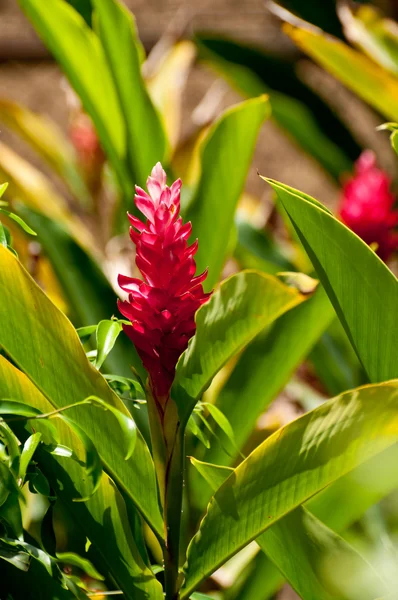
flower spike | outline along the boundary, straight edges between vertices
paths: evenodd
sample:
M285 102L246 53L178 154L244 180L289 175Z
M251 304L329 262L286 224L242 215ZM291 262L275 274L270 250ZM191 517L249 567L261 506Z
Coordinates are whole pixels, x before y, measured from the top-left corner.
M118 281L121 288L128 293L128 301L118 301L119 310L132 324L122 326L125 332L133 342L142 361L149 374L149 382L153 393L160 405L165 406L175 374L175 367L180 356L187 347L189 339L194 335L196 327L194 317L198 308L208 300L211 294L205 294L202 285L208 271L195 277L196 267L194 256L199 246L196 240L190 247L187 242L192 229L190 222L184 225L179 215L181 180L176 180L170 188L166 184L166 174L160 163L157 163L147 181L148 193L136 185L135 204L147 219L145 223L133 215L128 215L131 224L130 236L136 247L136 264L144 280L119 275Z
M393 209L396 199L390 189L390 180L387 174L378 167L374 153L367 149L361 155L355 165L355 174L344 184L342 197L338 213L343 222L369 245L375 244L377 253L383 261L387 261L393 252L398 250L398 234L394 229L398 223L398 211Z

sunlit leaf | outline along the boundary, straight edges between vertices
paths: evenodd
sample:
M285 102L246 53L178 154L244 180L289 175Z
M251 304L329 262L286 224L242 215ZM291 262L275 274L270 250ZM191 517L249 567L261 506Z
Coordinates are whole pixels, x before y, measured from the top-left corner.
M96 366L99 370L113 348L122 328L121 324L117 321L111 320L103 320L98 324L96 332L97 344L97 349Z
M371 59L376 61L381 65L396 75L398 74L398 36L396 23L390 19L385 18L377 8L370 5L359 6L354 12L348 4L344 4L339 7L338 13L344 27L344 32L347 38L366 53Z
M87 206L91 203L90 195L83 178L77 167L75 154L71 145L56 124L45 116L33 112L21 105L6 99L0 99L0 120L27 140L36 152L44 158L48 163L59 174L78 200Z
M16 259L6 250L0 247L0 321L2 325L0 332L0 344L49 400L54 408L58 409L83 400L93 395L130 417L122 401L111 390L106 382L86 358L82 345L72 325L66 318L51 302L34 282ZM104 411L88 405L70 409L67 416L78 424L97 445L102 460L107 470L129 495L159 536L163 536L163 524L157 500L156 479L152 459L142 435L138 433L133 457L126 462L124 445L113 441L120 439L120 425Z
M132 186L125 164L126 152L126 133L119 102L102 46L97 36L88 26L78 12L62 0L49 0L45 7L40 0L20 0L20 5L64 71L82 102L83 106L92 119L96 128L102 145L114 168L126 197L131 194Z
M395 316L398 299L398 281L391 271L363 241L344 225L326 211L319 202L308 196L273 180L267 180L276 192L288 214L308 254L346 332L370 380L374 382L383 381L396 377L398 373L398 355L396 351L396 339L398 339L398 322Z
M363 99L389 119L398 120L398 83L397 79L364 55L350 47L341 41L328 35L316 28L302 28L286 23L284 30L298 46L302 50Z
M187 214L187 220L191 221L193 226L192 237L199 239L199 247L196 257L198 273L209 267L209 274L205 284L209 291L218 280L225 261L236 209L238 201L243 191L251 160L261 126L270 113L270 105L267 96L260 97L243 102L225 111L210 129L201 146L200 159L200 178Z
M182 420L186 422L197 401L209 385L213 377L229 359L239 352L265 327L285 312L303 301L304 297L297 290L288 287L272 276L253 271L243 271L223 282L208 302L196 314L197 330L187 349L180 359L177 368L175 383L173 387L173 397L177 403Z
M185 569L186 579L181 597L186 598L206 578L229 558L280 519L327 485L395 443L398 438L398 381L364 387L342 395L327 402L276 432L251 453L247 459L238 466L216 493L200 526L199 531L190 543Z
M127 132L127 160L135 183L144 186L147 177L155 163L164 159L167 145L166 137L158 114L153 105L141 75L141 64L142 46L139 40L133 15L129 12L127 8L117 0L92 0L96 13L97 25L106 58L124 117ZM132 98L134 98L134 109L132 109Z

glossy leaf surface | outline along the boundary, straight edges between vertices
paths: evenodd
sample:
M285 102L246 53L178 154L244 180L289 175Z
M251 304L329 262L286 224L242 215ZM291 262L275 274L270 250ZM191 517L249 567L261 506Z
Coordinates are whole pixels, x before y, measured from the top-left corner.
M76 332L68 320L51 302L34 282L13 255L7 250L0 248L0 290L2 301L0 308L0 319L3 324L0 335L0 344L18 365L49 400L55 409L81 401L90 396L95 395L128 416L128 412L121 401L111 390L105 380L88 361ZM144 516L161 537L163 533L162 521L157 501L157 490L153 463L148 449L141 435L137 436L134 458L125 461L125 449L118 443L120 432L118 423L108 417L105 412L97 409L95 422L92 417L92 406L80 406L67 412L69 417L77 422L91 439L98 441L98 450L106 466L125 491L130 495ZM58 377L53 377L55 371Z
M162 598L161 588L143 562L130 532L125 504L121 495L112 481L106 474L102 475L96 493L92 495L92 483L84 476L84 472L78 462L65 457L50 455L47 451L42 451L39 458L41 465L58 495L62 500L73 517L95 546L108 566L109 570L128 598L147 598L146 593L152 591L154 598ZM13 395L17 402L23 403L43 413L51 412L53 407L51 403L27 377L2 357L0 357L0 395L5 396ZM65 419L55 419L54 421L60 439L65 446L72 447L79 458L84 459L87 451L79 436L75 436ZM43 421L37 419L34 423L34 428L42 431ZM76 498L88 498L86 502L75 502ZM99 409L90 407L96 414ZM31 426L27 423L26 428L30 430ZM81 406L79 410L88 410Z
M305 29L286 24L284 30L298 46L302 50L358 95L386 117L393 120L398 120L398 80L364 55L339 40L330 36L319 30L309 27Z
M395 443L398 438L398 381L360 388L331 400L281 429L267 439L242 463L233 472L211 500L207 513L189 547L185 569L186 580L182 597L186 597L207 577L230 557L258 536L279 519L296 508L317 492L354 468ZM381 403L384 411L379 409Z
M181 419L185 421L194 407L197 400L209 385L213 377L227 361L240 351L265 327L285 312L306 299L296 289L288 287L272 276L253 271L242 271L223 282L208 302L196 313L197 333L178 362L175 383L173 387L173 397L178 405Z
M398 376L398 354L396 350L396 341L398 337L398 321L395 317L398 300L398 281L391 271L361 239L324 209L320 203L312 198L285 185L271 180L267 180L274 189L287 212L308 254L344 328L370 380L378 383Z
M201 170L200 178L187 214L185 218L193 223L192 238L199 238L199 247L196 257L198 273L202 272L205 268L209 268L209 274L204 284L209 291L218 280L226 258L236 207L243 190L259 131L264 121L270 114L270 105L266 96L260 96L237 105L227 110L211 128L201 146L200 166Z
M166 146L166 137L158 114L153 105L141 75L141 63L143 55L143 49L139 40L133 15L117 0L93 0L93 5L96 11L97 23L99 33L115 88L117 92L126 125L127 141L127 159L132 175L133 181L143 187L148 176L156 162L161 161L165 158Z

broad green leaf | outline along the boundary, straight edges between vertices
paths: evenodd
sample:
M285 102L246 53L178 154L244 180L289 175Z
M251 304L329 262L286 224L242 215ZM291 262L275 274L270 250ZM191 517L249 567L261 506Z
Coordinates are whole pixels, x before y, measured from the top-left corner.
M40 115L31 111L25 107L7 99L0 99L0 120L24 138L33 148L60 176L79 201L87 206L91 204L90 194L82 176L77 167L75 154L71 145L56 124L44 115Z
M323 67L387 118L393 120L398 120L398 83L397 79L364 55L350 47L341 41L326 34L322 31L310 26L303 28L286 23L284 30L300 49L306 53Z
M49 480L57 495L65 505L77 525L93 543L114 579L129 599L146 598L146 593L153 592L154 600L162 600L161 587L154 579L153 575L145 565L131 535L125 503L114 482L104 472L98 489L94 495L85 502L73 502L76 497L83 498L91 495L92 485L85 476L79 462L63 456L53 455L40 448L37 459ZM19 402L23 401L42 413L51 413L53 406L28 377L0 356L0 395L13 395ZM66 447L72 447L81 461L85 456L85 450L81 440L71 430L65 421L57 418L53 420L57 428L59 438ZM98 414L102 411L93 407L78 407L75 411L96 411L96 424L101 423ZM44 420L35 420L35 430L43 431ZM119 441L120 435L114 435L115 448ZM94 421L93 414L89 413L90 419ZM98 441L98 433L94 440ZM124 464L123 457L119 460ZM25 429L31 429L28 424Z
M96 23L104 50L115 88L117 92L126 125L127 141L127 159L134 182L143 186L154 165L165 158L167 142L160 118L153 105L141 75L141 64L142 48L139 40L133 15L117 0L93 0L93 5L96 11Z
M362 517L369 508L398 488L398 473L396 468L398 457L398 446L395 444L339 479L308 501L305 506L316 516L327 525L338 532L343 531ZM339 509L335 510L337 505Z
M42 436L41 432L36 432L29 437L24 444L22 449L19 467L19 479L24 482L28 466L31 461L36 450L41 440Z
M279 430L264 442L239 465L215 494L209 505L207 513L189 547L185 569L186 579L181 597L186 598L205 579L229 558L279 520L323 488L370 458L386 449L398 440L398 380L391 382L359 388L331 400Z
M95 494L100 486L103 473L101 458L98 453L97 449L92 440L79 425L64 415L63 414L62 418L79 439L85 451L85 470L87 475L92 481L92 488L87 496L80 498L74 498L74 502L86 502L89 498Z
M206 40L199 40L199 47L206 63L218 73L227 79L230 84L242 94L247 97L255 97L265 93L269 95L272 108L272 119L297 142L305 152L312 156L329 172L336 178L342 173L351 169L351 163L349 159L339 147L323 130L312 112L305 103L294 97L283 93L272 88L271 73L269 76L270 86L265 83L255 72L245 66L226 59L221 55L207 47ZM267 57L264 57L263 73L269 72Z
M195 46L190 40L183 40L170 47L163 55L160 59L155 72L150 74L146 79L147 88L154 104L161 116L164 128L167 133L168 141L173 151L176 147L180 137L181 120L181 109L184 87L195 57ZM151 62L151 53L146 66ZM154 52L159 51L156 46Z
M122 326L118 321L110 320L102 320L98 325L96 330L97 346L96 366L99 370L109 354L112 350L118 337L122 330Z
M218 280L224 264L237 204L243 190L259 131L264 121L270 114L270 105L266 96L260 97L243 102L227 110L210 129L201 147L201 169L200 178L187 214L187 220L192 221L193 231L192 236L199 239L199 247L196 257L198 272L202 272L205 268L209 267L209 274L205 284L210 290Z
M298 507L281 519L273 526L266 531L256 540L264 551L285 576L287 580L300 597L306 600L320 599L325 600L373 600L378 595L387 591L386 586L371 567L354 548L305 509Z
M8 544L0 539L0 558L8 562L18 569L26 572L29 568L30 562L30 558L28 553Z
M318 205L316 201L290 188L272 180L267 180L276 192L304 246L345 330L370 380L376 382L387 380L398 376L398 355L396 351L396 341L398 337L398 321L395 317L398 300L398 283L396 278L388 268L364 242L344 225Z
M0 293L2 300L0 307L0 321L3 325L0 334L0 345L12 358L19 367L45 396L56 410L94 395L123 413L129 415L121 400L112 392L107 383L87 359L80 341L73 327L67 319L49 300L15 258L6 250L0 247ZM159 535L163 536L163 524L157 500L156 479L152 459L142 436L138 434L133 458L125 462L124 448L119 444L120 434L119 425L102 410L96 410L94 419L92 406L79 406L68 411L68 417L74 421L97 443L99 452L107 470L131 497L145 518Z
M346 4L339 7L339 16L344 28L344 32L347 38L369 56L373 60L377 62L382 66L396 75L398 74L398 37L396 23L390 19L384 18L377 8L370 5L359 6L357 10L353 11L349 5Z
M62 0L50 0L44 5L41 0L20 0L21 7L65 73L82 102L83 106L92 119L97 130L102 145L118 177L121 186L126 196L132 193L132 185L125 165L126 151L126 132L118 99L103 49L97 36L88 26L78 12Z
M210 383L212 379L226 362L245 347L259 332L285 312L306 299L298 291L283 284L275 277L254 271L242 271L223 282L207 303L196 314L197 330L187 349L178 362L172 394L179 407L180 418L185 423L198 400Z
M288 382L297 367L305 358L312 347L336 315L323 289L319 286L314 295L279 318L269 331L255 339L241 355L231 375L217 398L217 405L226 416L231 424L238 447L242 448L251 434L259 417ZM214 463L231 464L231 458L216 444L205 454L205 460ZM272 377L267 376L272 372Z
M386 591L385 586L370 566L351 546L305 509L298 507L277 522L260 536L256 540L266 554L285 576L289 583L304 600L320 598L327 600L334 598L373 600L379 593ZM214 492L221 486L233 470L202 462L191 458L191 462L211 486Z
M98 265L93 259L89 252L85 251L71 236L65 228L44 216L20 206L19 211L38 233L41 242L52 265L72 311L74 325L86 325L90 323L97 323L110 317L116 311L116 300L115 293ZM105 366L114 373L126 376L132 375L130 366L134 366L142 378L146 380L146 372L132 343L124 336L120 336L112 352L108 357ZM96 326L87 330L92 333L96 330ZM90 277L85 276L90 272ZM88 335L86 330L83 334Z
M201 461L191 456L190 458L191 463L207 482L210 486L214 494L219 488L234 470L232 468L215 465Z

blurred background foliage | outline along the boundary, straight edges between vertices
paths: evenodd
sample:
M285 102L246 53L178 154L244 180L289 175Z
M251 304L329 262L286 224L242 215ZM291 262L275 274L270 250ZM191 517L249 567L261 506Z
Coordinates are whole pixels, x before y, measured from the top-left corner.
M10 183L4 197L15 211L38 235L34 239L7 217L1 219L11 234L14 247L26 269L78 328L93 325L115 314L116 275L132 273L134 257L127 234L126 210L133 210L133 185L143 185L154 163L161 159L170 176L183 178L183 213L193 221L195 235L200 238L199 267L210 266L210 285L241 268L254 268L269 274L297 270L313 276L312 266L278 203L257 176L256 171L310 193L336 212L343 182L363 148L373 148L380 164L395 180L398 166L387 135L374 130L385 121L398 121L398 26L387 18L398 18L396 2L385 0L368 5L297 0L283 1L284 11L272 3L223 1L218 3L124 2L136 17L137 27L129 13L109 10L98 0L52 1L52 12L41 0L20 0L20 5L41 36L39 40L15 0L0 1L4 35L0 44L1 120L0 179ZM221 419L204 405L192 419L189 448L202 461L232 465L280 426L342 391L368 382L362 368L321 287L314 295L266 329L233 363L226 366L206 393L205 401L219 406L236 432L232 448ZM323 504L318 498L319 519L328 510L326 522L389 574L395 570L398 518L392 457L377 463L381 473L376 485L365 471L341 481L338 492L347 500L339 507L342 523L333 524L333 488ZM285 600L295 596L271 561L256 547L242 552L216 573L209 584L215 598L264 600L275 597ZM85 542L69 522L63 507L57 505L50 518L56 531L57 552L83 552ZM105 361L104 372L130 377L132 364L139 368L134 349L122 335ZM25 527L33 537L43 537L43 516L50 514L51 493L32 501L34 491L26 491ZM206 496L201 476L192 468L188 486L192 501L192 528L204 509ZM364 506L356 512L349 503L353 488L366 489ZM98 582L95 573L78 562L77 576ZM244 424L234 401L237 395L247 400ZM146 432L145 409L136 417L145 436ZM263 374L273 369L273 380L264 389ZM0 569L9 582L13 575L1 560ZM157 541L150 541L152 560L158 558ZM253 374L249 383L244 377L249 365ZM21 594L14 585L13 598Z

